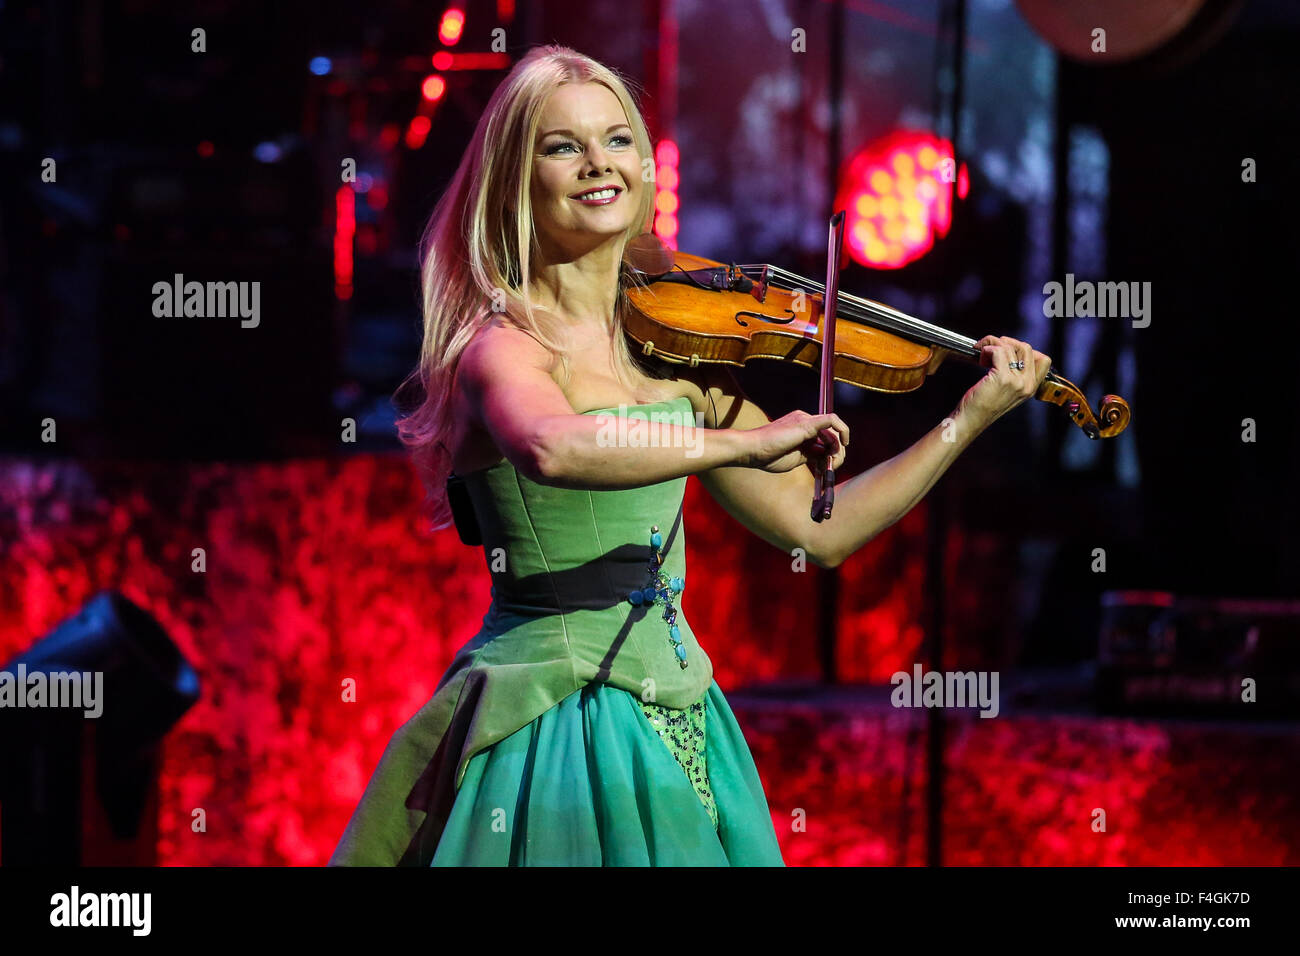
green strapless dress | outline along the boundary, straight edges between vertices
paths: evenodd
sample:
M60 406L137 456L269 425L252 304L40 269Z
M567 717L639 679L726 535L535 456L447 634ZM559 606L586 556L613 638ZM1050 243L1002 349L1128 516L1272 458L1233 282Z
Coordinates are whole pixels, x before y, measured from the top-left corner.
M616 492L563 489L530 482L505 461L463 476L478 518L493 599L477 635L460 648L429 702L393 735L330 861L330 865L784 865L765 796L747 744L681 607L684 596L671 589L655 603L634 605L627 597L651 581L651 527L659 526L662 577L706 594L708 581L686 581L682 504L686 478ZM626 419L695 423L689 398L628 407ZM620 416L615 409L596 409L586 414L609 413L612 438Z

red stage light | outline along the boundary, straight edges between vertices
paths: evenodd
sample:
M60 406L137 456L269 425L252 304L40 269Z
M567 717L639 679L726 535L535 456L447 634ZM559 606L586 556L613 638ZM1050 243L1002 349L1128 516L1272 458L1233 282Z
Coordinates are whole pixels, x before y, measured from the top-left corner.
M439 29L439 37L444 44L453 45L460 39L463 29L465 16L463 10L452 7L443 13Z
M349 184L343 184L336 193L336 226L333 246L335 290L337 298L344 300L351 298L353 274L353 240L355 232L355 193Z
M954 172L952 146L948 141L920 131L898 131L863 149L849 161L841 178L834 208L846 210L846 249L854 261L877 268L898 268L924 256L932 247L936 236L945 237L951 223L954 184L958 198L965 198L969 188L968 171L964 163Z
M488 70L499 70L508 69L511 64L510 56L505 53L479 52L470 52L454 54L443 49L433 54L431 62L434 68L441 71Z
M408 148L413 149L418 149L423 145L429 131L431 124L429 117L424 115L417 115L411 120L406 133L405 141Z
M676 191L679 181L677 166L680 158L678 148L673 141L664 139L660 142L655 150L656 166L656 183L654 232L670 248L675 250L677 246L678 221L675 214L679 207L679 198Z
M679 163L679 152L678 148L674 142L670 140L663 140L658 145L656 149L656 160L658 164L676 167Z
M200 156L206 158L211 157L214 153L214 144L210 141L205 140L199 142L197 146L197 151Z
M655 220L655 229L658 235L666 240L675 237L678 231L678 223L675 216L667 214L659 214Z
M427 100L432 101L436 101L441 98L445 91L446 87L446 82L443 77L434 74L425 78L421 88L423 97Z

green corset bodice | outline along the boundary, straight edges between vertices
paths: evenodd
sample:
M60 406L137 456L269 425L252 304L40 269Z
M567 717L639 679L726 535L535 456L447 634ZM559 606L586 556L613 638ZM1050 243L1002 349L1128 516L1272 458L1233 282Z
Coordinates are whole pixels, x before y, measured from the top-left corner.
M685 710L702 698L713 680L712 663L695 639L682 606L685 593L670 595L675 616L666 621L664 603L633 605L627 597L648 585L652 526L657 526L662 539L660 574L687 584L682 506L686 477L632 489L591 491L558 488L531 482L506 461L462 476L482 533L484 557L492 580L492 601L478 634L458 652L439 687L450 728L464 730L455 779L458 787L469 757L531 721L590 681L605 682L665 709ZM683 397L627 408L621 417L675 424L695 423L690 399ZM687 667L682 668L674 637L683 649ZM611 419L620 417L616 409L595 409L585 414L616 412Z

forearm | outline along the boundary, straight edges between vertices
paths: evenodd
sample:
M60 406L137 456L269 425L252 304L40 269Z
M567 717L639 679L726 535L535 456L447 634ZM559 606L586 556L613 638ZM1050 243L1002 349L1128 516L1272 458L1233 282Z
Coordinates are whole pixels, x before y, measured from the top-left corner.
M904 451L845 482L836 483L832 518L814 525L810 552L818 555L820 564L836 566L906 514L924 497L939 478L989 423L964 413L954 412L950 424L941 423Z
M617 490L644 486L724 466L742 464L749 449L742 430L675 425L666 422L627 420L611 415L574 415L556 416L543 420L538 439L538 483L559 487L596 490Z

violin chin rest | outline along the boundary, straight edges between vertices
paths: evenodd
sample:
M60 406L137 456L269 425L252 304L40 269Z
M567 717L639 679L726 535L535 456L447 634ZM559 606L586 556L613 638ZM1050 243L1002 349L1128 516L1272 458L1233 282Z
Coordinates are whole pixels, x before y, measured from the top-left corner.
M628 242L624 249L623 260L630 268L645 275L655 277L663 275L671 270L674 262L673 253L660 238L652 233L643 233Z

